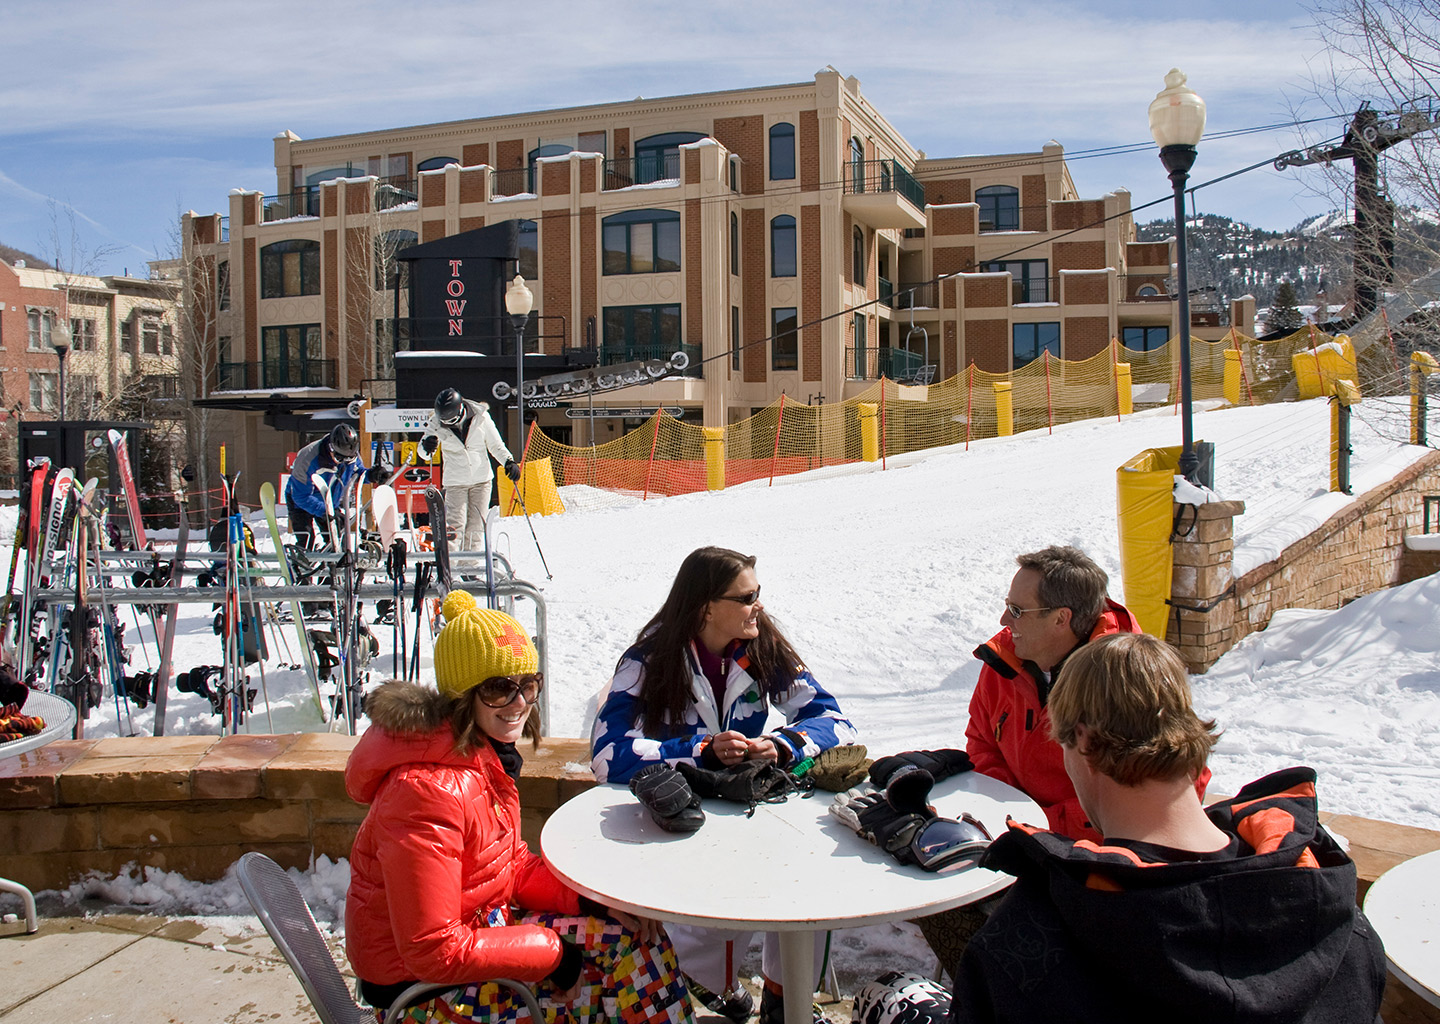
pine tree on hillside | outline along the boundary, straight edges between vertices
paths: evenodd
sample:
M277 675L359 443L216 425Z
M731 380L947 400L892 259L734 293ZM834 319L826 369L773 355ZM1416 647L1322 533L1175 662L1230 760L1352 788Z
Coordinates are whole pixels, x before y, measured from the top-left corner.
M1287 280L1282 280L1276 288L1275 295L1266 317L1266 329L1269 334L1281 333L1287 334L1297 330L1304 325L1304 318L1298 308L1294 286Z

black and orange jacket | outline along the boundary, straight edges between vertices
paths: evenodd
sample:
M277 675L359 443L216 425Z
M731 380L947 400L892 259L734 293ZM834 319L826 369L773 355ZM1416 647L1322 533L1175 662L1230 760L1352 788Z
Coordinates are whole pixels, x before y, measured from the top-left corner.
M1241 1022L1374 1022L1386 979L1382 944L1356 905L1355 865L1318 822L1313 769L1293 768L1256 780L1232 799L1206 809L1215 825L1238 839L1227 854L1187 858L1183 853L1145 846L1077 840L1015 824L993 843L982 864L1017 876L1016 885L966 949L956 985L952 1022L1090 1021Z

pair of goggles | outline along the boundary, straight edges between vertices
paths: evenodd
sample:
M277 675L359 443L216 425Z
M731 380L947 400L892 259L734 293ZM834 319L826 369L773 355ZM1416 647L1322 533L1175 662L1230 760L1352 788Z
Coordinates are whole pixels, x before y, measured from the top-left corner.
M440 421L443 425L450 426L458 425L464 419L465 413L463 405L458 412L449 417L441 418Z
M975 860L990 845L992 838L982 823L967 812L962 814L959 820L941 817L932 818L917 831L909 845L917 865L925 870L935 872L961 860Z

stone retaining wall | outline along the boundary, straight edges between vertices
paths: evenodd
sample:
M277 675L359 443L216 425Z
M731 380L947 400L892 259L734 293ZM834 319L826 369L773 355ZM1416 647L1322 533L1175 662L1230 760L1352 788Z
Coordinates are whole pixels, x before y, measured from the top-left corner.
M1236 579L1231 577L1234 517L1243 514L1243 502L1220 502L1180 510L1183 536L1174 541L1173 604L1167 639L1177 647L1191 672L1202 673L1245 636L1265 628L1276 611L1287 608L1336 609L1358 597L1440 571L1440 552L1417 552L1405 547L1405 536L1423 533L1423 498L1440 493L1440 452L1431 452L1396 475L1393 479L1367 492L1274 558Z
M62 888L94 869L113 876L130 863L176 871L195 881L217 881L243 852L260 850L286 866L305 867L317 856L346 857L366 809L345 796L343 767L356 738L342 735L307 733L282 735L147 737L60 741L0 764L0 874L38 890ZM595 783L588 769L588 745L584 740L547 738L537 751L528 751L520 784L523 835L536 848L544 821L560 803Z

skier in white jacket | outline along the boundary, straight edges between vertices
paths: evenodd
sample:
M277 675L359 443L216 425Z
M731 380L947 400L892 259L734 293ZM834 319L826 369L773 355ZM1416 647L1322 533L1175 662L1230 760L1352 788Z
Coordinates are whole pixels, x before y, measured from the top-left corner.
M452 387L437 395L433 411L419 445L420 454L428 460L439 447L443 458L443 488L448 530L463 551L483 550L485 516L489 505L493 478L490 457L502 463L505 473L513 482L519 479L520 471L491 418L486 404L465 399Z

